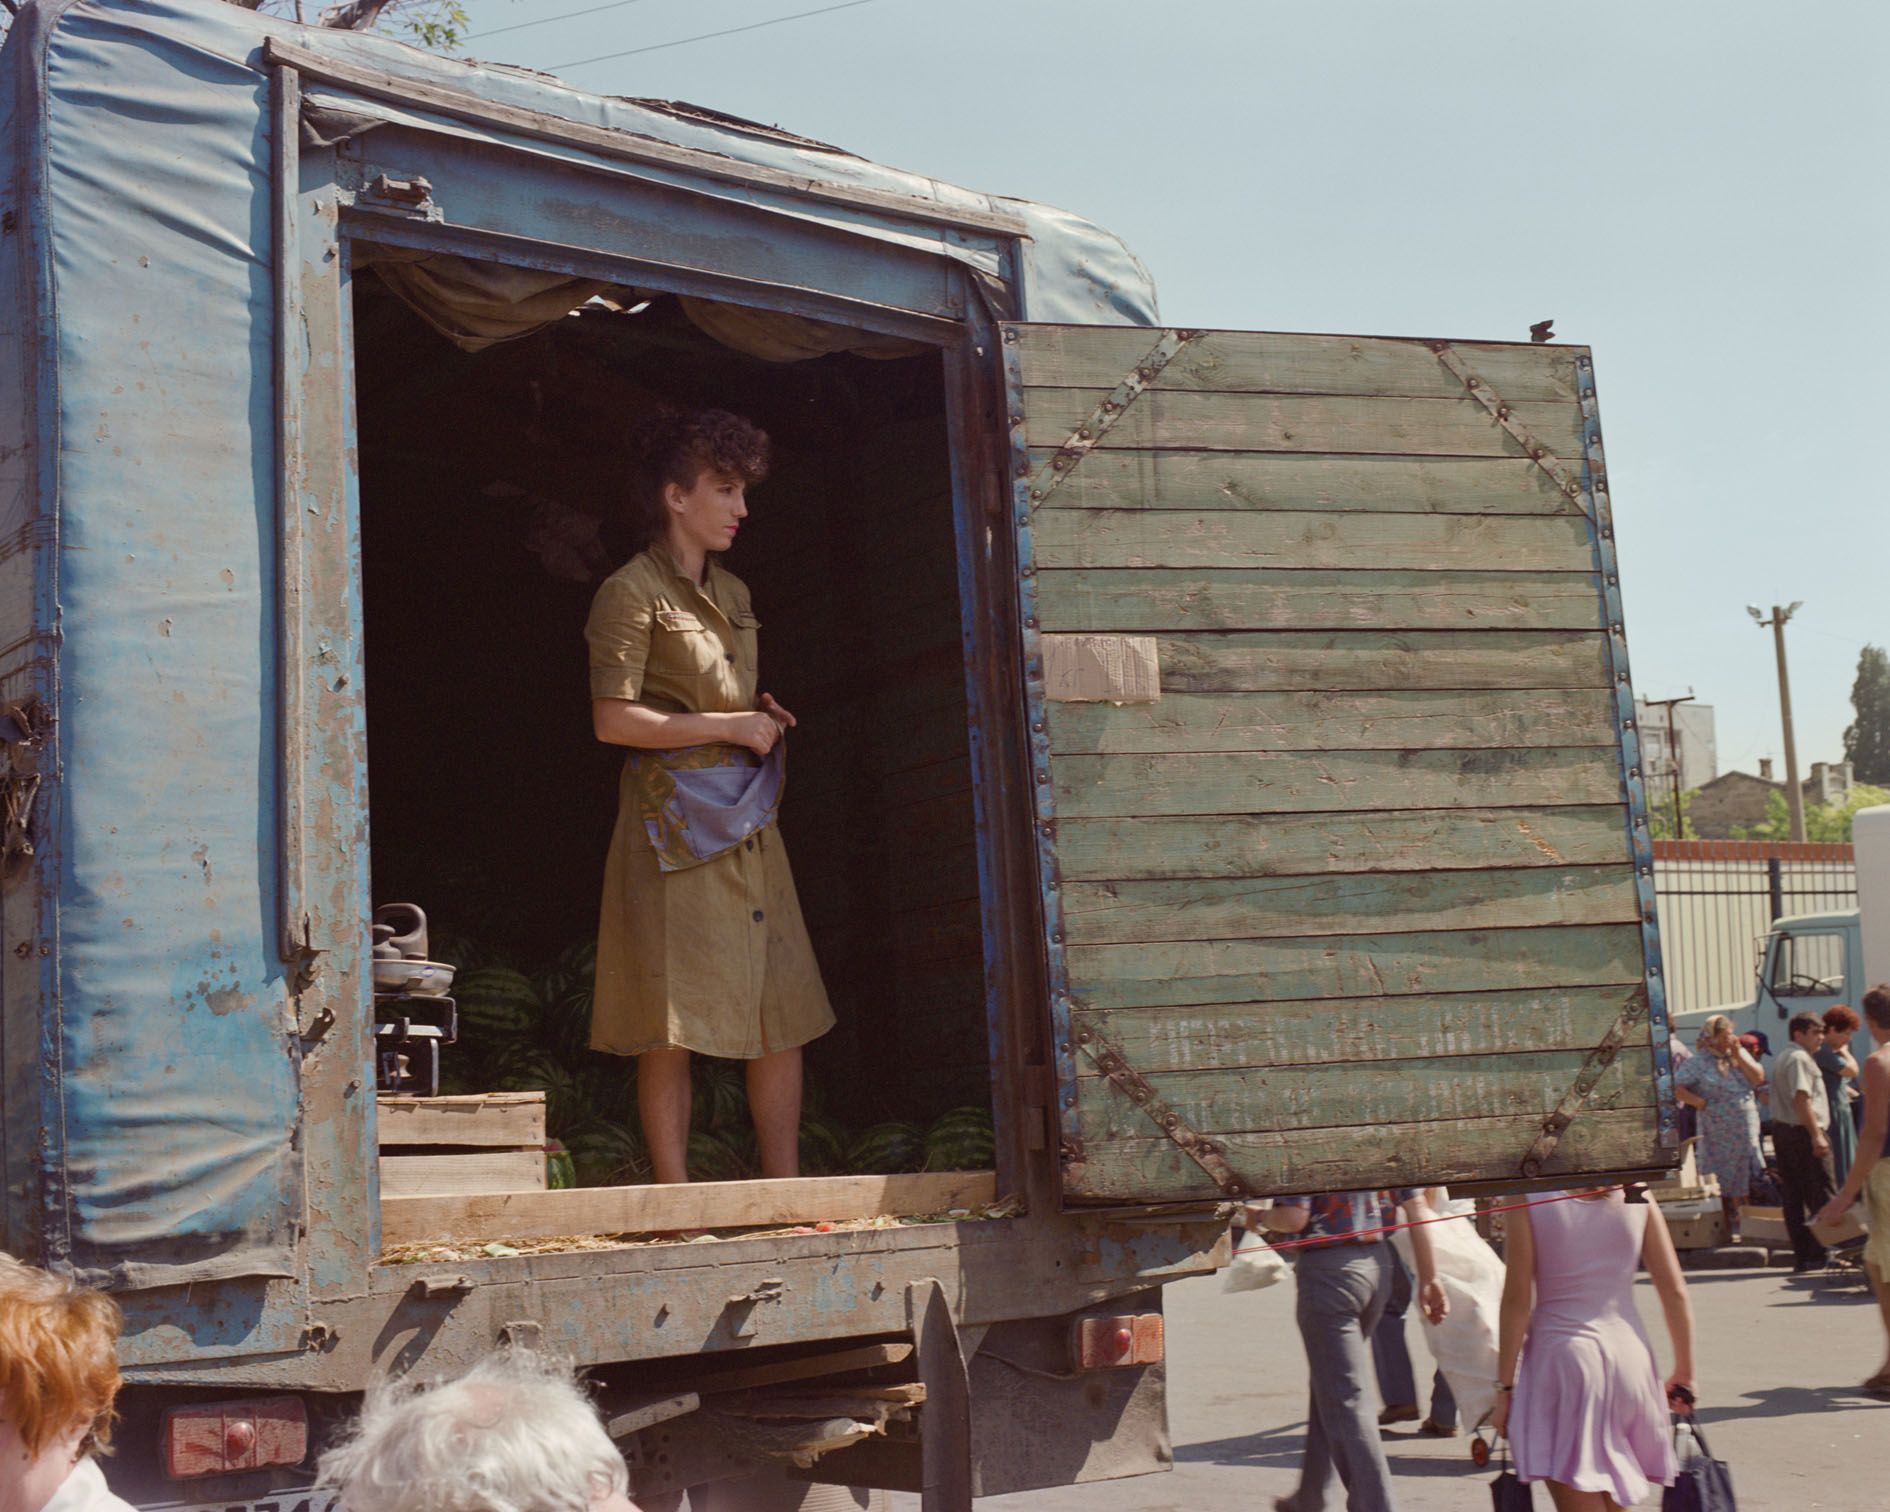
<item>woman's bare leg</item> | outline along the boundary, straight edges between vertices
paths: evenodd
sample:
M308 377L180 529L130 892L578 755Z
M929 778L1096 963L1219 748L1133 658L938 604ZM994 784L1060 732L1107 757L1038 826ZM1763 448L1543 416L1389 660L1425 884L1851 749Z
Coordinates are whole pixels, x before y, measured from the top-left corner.
M687 1150L691 1111L690 1051L674 1047L645 1052L637 1057L637 1093L639 1114L656 1184L682 1183L688 1181Z
M791 1178L799 1174L798 1149L802 1094L802 1050L798 1047L765 1054L746 1063L747 1090L763 1177L768 1179Z
M1552 1502L1557 1512L1620 1512L1614 1502L1603 1492L1578 1490L1550 1479L1547 1484Z

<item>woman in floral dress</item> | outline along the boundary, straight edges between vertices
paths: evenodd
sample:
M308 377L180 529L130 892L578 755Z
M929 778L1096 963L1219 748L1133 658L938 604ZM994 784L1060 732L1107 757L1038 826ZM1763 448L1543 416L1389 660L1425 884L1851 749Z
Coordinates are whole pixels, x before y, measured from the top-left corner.
M1739 1208L1747 1198L1754 1178L1763 1173L1758 1108L1754 1091L1764 1080L1764 1070L1739 1042L1727 1017L1717 1014L1707 1021L1698 1039L1698 1052L1681 1066L1675 1077L1678 1100L1698 1111L1697 1163L1702 1174L1718 1178L1729 1241L1737 1234Z

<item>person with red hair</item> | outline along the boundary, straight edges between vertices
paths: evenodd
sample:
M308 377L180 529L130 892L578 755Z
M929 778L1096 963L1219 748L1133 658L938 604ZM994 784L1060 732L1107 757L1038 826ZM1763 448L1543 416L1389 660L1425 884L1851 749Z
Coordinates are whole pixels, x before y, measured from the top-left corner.
M111 1493L92 1455L108 1446L115 1397L120 1385L115 1346L122 1318L109 1297L0 1254L0 1512L132 1512L130 1505Z

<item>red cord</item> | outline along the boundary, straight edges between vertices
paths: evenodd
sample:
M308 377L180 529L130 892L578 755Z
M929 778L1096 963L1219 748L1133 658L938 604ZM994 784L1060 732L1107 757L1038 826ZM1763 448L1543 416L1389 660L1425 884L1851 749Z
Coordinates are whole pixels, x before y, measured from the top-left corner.
M1292 1238L1267 1238L1266 1243L1275 1250L1292 1249L1320 1244L1353 1242L1428 1224L1472 1218L1486 1214L1504 1213L1553 1203L1579 1199L1588 1194L1625 1189L1618 1185L1598 1188L1584 1188L1582 1193L1562 1193L1554 1196L1487 1208L1475 1214L1438 1215L1425 1219L1398 1223L1340 1234Z

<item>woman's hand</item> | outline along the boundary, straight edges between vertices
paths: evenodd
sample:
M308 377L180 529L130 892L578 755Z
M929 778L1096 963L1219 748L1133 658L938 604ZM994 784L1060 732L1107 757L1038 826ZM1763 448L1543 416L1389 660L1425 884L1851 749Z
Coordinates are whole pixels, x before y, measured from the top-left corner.
M1819 1210L1810 1221L1814 1226L1830 1226L1839 1223L1845 1214L1858 1200L1855 1196L1847 1197L1841 1191Z
M1694 1382L1691 1372L1674 1371L1665 1381L1665 1395L1670 1410L1690 1415L1694 1404Z
M738 713L725 716L729 722L724 740L729 744L745 747L761 757L766 757L780 739L784 727L771 713L759 711L751 713Z
M1434 1325L1439 1323L1448 1315L1449 1307L1447 1295L1440 1280L1433 1278L1421 1286L1419 1299L1423 1315L1427 1321Z
M1490 1414L1490 1423L1495 1435L1506 1438L1513 1392L1509 1390L1499 1389L1495 1395Z
M782 731L796 726L799 721L770 695L763 692L760 699L760 710L772 719Z

